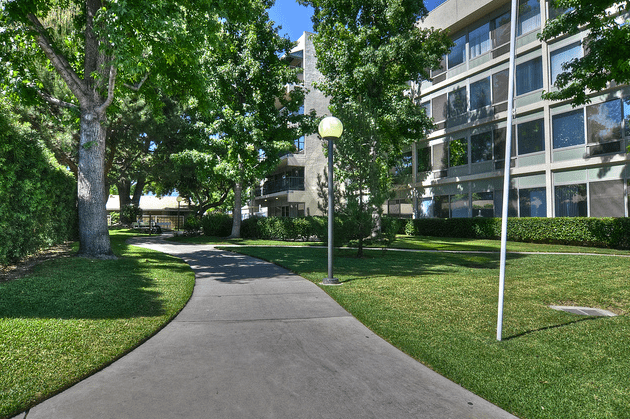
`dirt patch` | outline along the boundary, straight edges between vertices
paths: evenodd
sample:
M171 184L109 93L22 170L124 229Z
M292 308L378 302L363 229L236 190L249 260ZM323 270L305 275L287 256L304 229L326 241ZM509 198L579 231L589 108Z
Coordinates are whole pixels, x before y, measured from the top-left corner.
M57 258L73 256L75 253L72 249L72 242L67 242L41 251L36 254L27 257L12 265L0 265L0 283L22 278L32 272L33 268L37 265L45 261Z

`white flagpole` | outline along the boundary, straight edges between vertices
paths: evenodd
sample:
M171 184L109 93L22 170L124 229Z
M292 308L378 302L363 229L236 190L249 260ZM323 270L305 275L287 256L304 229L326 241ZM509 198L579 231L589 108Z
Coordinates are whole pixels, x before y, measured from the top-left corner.
M507 228L509 201L510 179L511 154L512 134L512 125L514 110L514 96L515 64L517 17L518 0L512 0L511 7L511 23L509 73L508 82L508 109L505 151L504 181L503 188L502 221L500 264L500 277L497 328L497 340L502 341L503 310L505 281L506 256Z

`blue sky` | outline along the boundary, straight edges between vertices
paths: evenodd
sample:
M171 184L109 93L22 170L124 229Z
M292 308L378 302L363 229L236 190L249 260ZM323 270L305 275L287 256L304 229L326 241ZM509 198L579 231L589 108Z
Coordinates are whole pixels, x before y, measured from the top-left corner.
M291 40L295 41L301 36L304 31L313 31L312 24L310 19L313 12L312 8L299 5L295 0L276 0L275 5L269 10L270 17L276 24L276 26L282 26L282 29L279 31L281 35L288 35ZM431 10L444 0L425 0L428 9Z

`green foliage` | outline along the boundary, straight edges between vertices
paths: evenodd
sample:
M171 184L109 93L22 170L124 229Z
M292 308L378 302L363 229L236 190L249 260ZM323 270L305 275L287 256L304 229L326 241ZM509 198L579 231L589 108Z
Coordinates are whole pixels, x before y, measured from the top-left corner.
M507 239L511 241L572 245L626 249L630 249L630 218L594 218L574 217L558 218L509 218L508 223ZM422 219L408 220L404 228L405 235L421 236L488 239L499 239L501 234L501 218L460 218L448 219L428 218Z
M202 231L205 236L226 237L230 235L232 226L232 217L226 214L220 213L210 213L203 216L200 221Z
M630 26L627 14L629 3L610 0L599 1L577 0L555 0L554 5L560 9L570 9L556 18L549 20L539 36L543 41L550 41L557 37L568 34L575 34L584 28L588 28L588 33L582 41L585 53L583 57L565 64L563 73L558 76L555 85L561 90L544 93L543 97L553 100L572 99L574 105L589 103L588 93L604 90L609 82L614 82L618 85L630 83Z
M201 221L199 217L194 216L190 216L185 219L185 221L183 227L187 235L194 235L198 233L201 229Z
M131 204L132 205L127 205L123 207L120 211L120 218L128 223L134 222L142 216L142 209L135 205Z
M76 198L76 182L68 171L56 165L50 153L42 146L31 139L33 136L26 126L20 126L4 104L0 104L0 264L7 264L44 247L75 238L77 225Z

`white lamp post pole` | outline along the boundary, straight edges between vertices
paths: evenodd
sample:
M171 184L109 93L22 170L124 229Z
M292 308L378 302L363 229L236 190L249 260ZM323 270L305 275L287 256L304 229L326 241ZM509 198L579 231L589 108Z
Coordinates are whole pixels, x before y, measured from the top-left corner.
M321 137L328 141L328 277L322 280L322 284L327 285L336 285L340 284L339 280L333 277L334 221L334 195L333 172L333 141L341 136L343 129L343 125L340 120L334 117L326 117L320 122L318 130Z
M178 203L177 221L177 227L178 233L180 230L180 206L182 199L181 195L180 197L179 195L176 199Z

